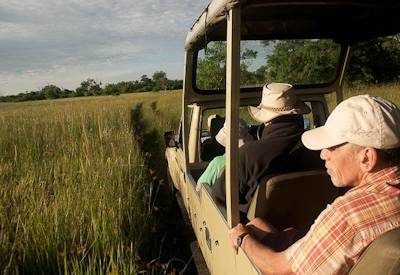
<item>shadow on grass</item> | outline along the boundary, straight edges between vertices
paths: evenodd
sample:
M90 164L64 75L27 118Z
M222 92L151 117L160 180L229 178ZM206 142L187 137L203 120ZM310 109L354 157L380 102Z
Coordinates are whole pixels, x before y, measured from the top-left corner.
M153 238L145 241L141 250L142 254L141 256L147 263L147 271L152 272L157 272L162 271L166 274L197 274L191 257L190 244L193 239L192 231L187 230L174 195L169 187L167 183L167 164L164 156L165 148L163 141L163 134L161 129L157 129L150 121L145 121L144 115L143 103L138 103L131 109L131 121L132 133L137 140L142 151L146 158L146 163L149 168L149 174L151 178L150 187L150 194L149 211L155 220L155 224L153 230ZM156 118L160 113L157 109L157 102L155 101L150 104L150 110Z

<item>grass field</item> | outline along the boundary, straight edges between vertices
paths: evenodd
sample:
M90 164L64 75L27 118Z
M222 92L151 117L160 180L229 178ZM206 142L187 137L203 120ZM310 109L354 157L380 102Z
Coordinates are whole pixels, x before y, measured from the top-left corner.
M152 216L151 182L148 165L149 153L143 152L139 146L137 137L132 134L131 108L135 103L142 102L148 108L158 102L159 113L167 109L170 117L156 120L153 124L158 130L176 124L180 113L179 92L122 95L117 97L104 97L32 102L0 105L0 255L0 273L65 273L88 274L117 273L131 274L139 271L139 260L138 251L143 242L150 237L154 223ZM148 111L147 117L153 113Z
M137 274L143 266L142 251L145 244L149 244L160 221L154 213L156 201L160 200L159 187L163 182L164 172L153 167L162 167L164 150L162 134L164 130L176 129L180 116L180 91L133 94L110 97L81 98L8 104L0 104L0 272L6 274L47 274L51 273L78 274ZM362 87L345 90L345 96L368 93L382 96L400 105L399 85L387 85L376 87ZM334 97L328 96L330 110L334 105Z
M363 86L354 87L350 88L346 87L343 89L343 93L344 99L356 95L368 94L382 97L394 103L398 106L400 106L400 84L385 84L381 85L377 85ZM327 100L329 109L331 112L336 105L336 98L331 95L327 95Z

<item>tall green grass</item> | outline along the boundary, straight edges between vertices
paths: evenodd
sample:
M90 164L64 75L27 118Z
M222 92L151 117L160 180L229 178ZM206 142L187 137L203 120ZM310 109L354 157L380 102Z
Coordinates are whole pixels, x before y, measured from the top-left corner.
M363 85L352 87L344 87L343 91L343 95L344 99L348 98L352 96L359 95L368 94L382 97L383 98L389 100L394 103L400 108L400 84L380 84L378 85ZM326 96L327 101L330 112L333 110L336 105L336 96L332 94Z
M172 102L180 99L180 94L176 92L167 94L159 93L152 93L107 97L75 99L21 103L17 104L0 104L0 273L32 273L37 274L50 273L103 274L107 273L130 274L138 272L140 266L139 249L143 242L149 239L154 222L149 210L150 198L149 174L146 159L132 133L130 111L133 104L139 100L148 104L158 100L163 107L163 100Z

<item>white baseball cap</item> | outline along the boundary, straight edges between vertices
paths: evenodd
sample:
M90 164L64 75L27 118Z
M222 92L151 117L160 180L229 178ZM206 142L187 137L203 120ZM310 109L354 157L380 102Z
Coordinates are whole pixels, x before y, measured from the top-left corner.
M340 103L332 112L328 118L324 126L309 130L303 133L302 137L302 141L305 146L312 150L319 150L341 144L347 142L361 146L370 147L377 149L391 149L400 147L400 110L392 103L382 98L369 95L359 95L347 99Z
M243 119L239 119L239 147L240 147L245 143L249 141L254 140L250 134L248 132L248 128L247 124ZM222 146L226 147L226 142L227 128L226 123L225 121L223 129L222 127L215 138Z

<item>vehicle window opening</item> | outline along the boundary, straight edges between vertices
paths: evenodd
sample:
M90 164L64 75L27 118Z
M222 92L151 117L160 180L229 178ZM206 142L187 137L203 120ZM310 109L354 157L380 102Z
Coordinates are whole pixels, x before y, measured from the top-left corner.
M242 88L261 87L266 83L277 82L283 82L297 85L318 84L324 85L329 84L333 81L337 74L337 70L341 49L340 45L329 39L294 39L290 40L245 40L241 41L240 65L240 85ZM226 78L226 41L210 41L207 45L207 51L204 49L199 50L197 55L195 77L195 85L199 93L209 93L213 91L218 91L225 90ZM309 52L318 52L318 54L310 55Z

